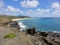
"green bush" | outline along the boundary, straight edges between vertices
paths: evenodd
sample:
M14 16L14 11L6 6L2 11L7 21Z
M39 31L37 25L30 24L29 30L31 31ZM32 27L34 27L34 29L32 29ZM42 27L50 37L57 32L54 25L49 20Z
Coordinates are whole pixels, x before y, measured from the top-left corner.
M5 40L7 38L11 39L15 37L16 35L14 33L10 33L4 36Z

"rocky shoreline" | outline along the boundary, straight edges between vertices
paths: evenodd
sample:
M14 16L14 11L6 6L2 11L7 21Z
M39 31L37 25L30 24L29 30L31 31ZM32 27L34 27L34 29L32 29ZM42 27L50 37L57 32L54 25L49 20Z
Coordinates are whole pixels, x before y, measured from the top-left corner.
M42 32L40 31L36 32L34 27L33 29L27 30L27 33L33 36L33 39L32 39L35 45L60 45L60 33L48 32Z
M41 31L36 31L35 28L31 28L24 31L19 31L20 28L18 26L15 26L15 25L11 25L12 23L10 22L8 23L8 20L7 23L4 22L4 23L2 23L0 24L0 45L60 45L60 33L56 33L56 32L41 32ZM9 39L9 38L7 39L4 38L5 35L9 34L9 33L14 33L17 36L12 39ZM7 24L10 24L10 26L7 26ZM15 23L14 21L13 24ZM16 22L17 23L17 22ZM16 25L17 25L17 24ZM15 26L15 27L14 26ZM18 28L17 27L18 27Z
M0 45L60 45L60 33L48 32L42 32L40 31L36 32L35 28L28 29L24 31L18 31L18 29L16 28L5 26L0 26ZM3 37L7 34L9 33L13 33L17 36L12 39L6 39Z

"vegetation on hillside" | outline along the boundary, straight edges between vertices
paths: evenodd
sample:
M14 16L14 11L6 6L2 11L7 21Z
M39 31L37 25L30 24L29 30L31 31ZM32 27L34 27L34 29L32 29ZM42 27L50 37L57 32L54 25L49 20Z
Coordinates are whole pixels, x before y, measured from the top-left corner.
M15 18L30 18L27 16L10 16L4 15L0 15L0 23L8 22Z
M15 37L16 35L14 33L10 33L4 36L5 40L6 39L8 38L11 39Z

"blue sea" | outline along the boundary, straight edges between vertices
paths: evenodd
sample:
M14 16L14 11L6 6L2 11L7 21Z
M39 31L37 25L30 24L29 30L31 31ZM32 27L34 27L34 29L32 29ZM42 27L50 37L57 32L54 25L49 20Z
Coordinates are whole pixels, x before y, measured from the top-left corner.
M52 18L48 17L50 18L32 18L24 20L20 20L23 24L27 26L27 28L30 28L35 27L36 31L56 31L60 32L60 18Z

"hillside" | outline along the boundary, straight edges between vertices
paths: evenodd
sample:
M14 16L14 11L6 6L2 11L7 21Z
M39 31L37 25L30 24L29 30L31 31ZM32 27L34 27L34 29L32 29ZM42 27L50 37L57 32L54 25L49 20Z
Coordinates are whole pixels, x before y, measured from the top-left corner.
M11 19L13 19L16 18L14 19L19 18L31 18L28 16L10 16L4 15L0 15L0 23L2 23L11 21Z

